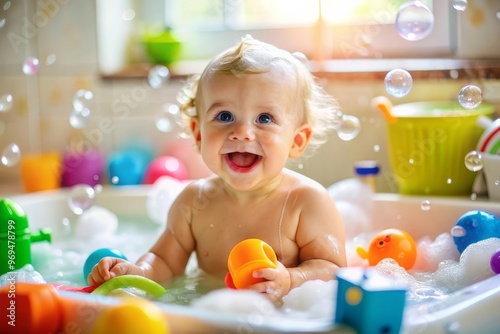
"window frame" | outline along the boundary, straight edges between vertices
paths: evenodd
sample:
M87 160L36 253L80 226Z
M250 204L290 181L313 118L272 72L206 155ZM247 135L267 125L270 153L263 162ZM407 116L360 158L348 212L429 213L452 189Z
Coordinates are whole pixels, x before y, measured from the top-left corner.
M377 23L377 17L370 24L356 25L335 25L319 20L315 25L277 28L239 29L232 27L218 29L185 31L173 29L183 41L182 60L193 60L208 59L225 49L235 44L242 36L249 34L256 38L290 51L299 51L307 55L309 59L319 61L331 59L365 59L398 58L431 58L451 56L456 52L456 11L452 7L451 0L433 0L433 12L436 19L433 29L427 37L418 41L408 41L399 36L393 24L385 24ZM166 12L168 12L169 3L176 0L165 0Z

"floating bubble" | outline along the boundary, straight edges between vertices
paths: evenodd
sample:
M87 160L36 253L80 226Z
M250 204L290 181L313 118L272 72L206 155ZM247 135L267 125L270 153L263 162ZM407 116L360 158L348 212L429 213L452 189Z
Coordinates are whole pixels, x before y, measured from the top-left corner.
M10 94L4 94L0 96L0 112L4 112L8 111L12 108L13 102L13 96Z
M133 21L136 16L136 12L132 9L126 9L122 14L122 19L126 21Z
M72 101L73 109L69 117L69 121L72 127L78 129L83 128L88 125L90 119L94 96L92 92L84 89L79 89L75 94Z
M483 160L481 155L480 152L474 151L470 151L465 157L464 162L467 169L471 171L476 172L482 169L483 167Z
M163 106L162 111L156 120L155 124L157 129L162 132L167 133L172 131L178 123L177 121L179 117L180 111L179 105L168 103Z
M92 92L84 89L79 89L75 94L73 97L72 105L73 103L73 109L80 111L86 108L90 108L92 105L94 96Z
M463 87L459 93L458 98L459 103L465 108L468 109L473 109L477 107L481 104L482 100L482 92L480 88L476 86L472 85L467 85Z
M16 166L14 165L18 164L21 158L21 151L17 144L13 143L9 143L4 149L0 160L4 166L9 167Z
M423 202L422 200L421 207L422 211L429 211L431 208L431 204L429 200L424 200Z
M23 64L23 73L26 75L33 75L39 72L39 62L38 58L32 57L27 57Z
M118 184L119 182L119 177L117 176L113 176L111 179L111 183L114 184Z
M402 97L408 94L412 87L412 78L409 72L403 69L393 69L387 73L384 80L387 92L391 95L395 97Z
M94 186L94 190L96 194L98 194L102 192L103 188L101 184L97 184Z
M6 1L8 2L5 2L3 7L4 11L7 11L11 6L11 1Z
M157 89L161 87L166 83L170 76L170 73L167 67L160 65L159 65L152 67L148 74L148 82L151 87L155 89Z
M343 115L339 126L337 129L337 133L340 139L344 140L345 141L349 141L353 139L359 134L360 130L360 122L358 118L354 116L350 115Z
M46 58L46 65L53 65L56 61L56 55L54 54L49 54Z
M467 7L467 0L453 0L453 8L457 10L458 11L465 11Z
M6 20L7 19L4 18L0 19L0 29L1 29L5 26L6 22Z
M69 197L67 201L69 207L74 214L80 215L86 210L93 206L96 196L95 190L91 186L82 184L72 187Z
M412 41L420 40L429 35L433 28L434 24L434 16L431 10L424 4L420 1L408 1L400 6L398 10L395 22L396 28L400 36L407 40Z
M85 108L86 109L80 110L73 109L72 113L71 113L69 118L69 122L72 127L76 129L80 129L86 127L90 121L90 117L91 113L89 109Z

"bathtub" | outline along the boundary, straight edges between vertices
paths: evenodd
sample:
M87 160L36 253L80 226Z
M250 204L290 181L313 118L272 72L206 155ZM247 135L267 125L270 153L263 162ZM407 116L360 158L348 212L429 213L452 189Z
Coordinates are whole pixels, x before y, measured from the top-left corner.
M500 326L500 318L497 313L500 308L500 274L451 294L444 300L412 306L406 311L409 315L403 322L403 333L484 333L495 332ZM378 193L374 195L373 220L375 230L397 227L406 230L416 239L426 236L433 238L444 232L450 231L459 217L467 211L477 209L486 210L500 217L500 203L483 200L472 200L464 198L417 197ZM286 332L309 333L355 333L350 327L324 320L309 319L305 320L290 318L285 321L271 320L258 324L254 323L250 324L246 318L232 316L222 313L179 305L158 304L167 320L172 333L282 333ZM63 317L63 332L72 333L88 333L100 312L120 302L120 298L98 296L60 291ZM31 229L56 226L54 222L60 222L64 217L74 216L67 204L69 189L58 190L19 195L9 196L23 207L28 216ZM110 186L104 188L97 198L95 204L108 209L122 216L146 216L146 203L151 186L116 187ZM424 200L431 202L431 210L422 211L421 206Z

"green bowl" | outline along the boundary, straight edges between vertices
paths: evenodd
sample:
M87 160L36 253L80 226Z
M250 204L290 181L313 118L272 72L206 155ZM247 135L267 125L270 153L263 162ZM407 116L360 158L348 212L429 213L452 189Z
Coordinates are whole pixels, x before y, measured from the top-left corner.
M159 64L168 65L177 60L178 60L180 54L181 48L181 42L174 38L168 30L164 32L156 35L147 35L143 38L143 42L145 49L150 61L155 64Z

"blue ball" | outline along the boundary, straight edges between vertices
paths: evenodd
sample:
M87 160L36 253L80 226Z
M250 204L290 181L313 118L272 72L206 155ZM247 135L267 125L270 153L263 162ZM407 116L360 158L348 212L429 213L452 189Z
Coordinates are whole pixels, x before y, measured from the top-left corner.
M128 260L123 253L115 249L107 248L102 248L96 250L89 255L84 264L83 273L85 281L88 284L87 276L91 273L92 269L102 258L107 257L114 257L126 260Z
M471 244L490 238L500 238L500 221L496 216L489 212L481 210L473 210L467 212L459 218L455 226L452 231L454 242L459 252L461 253Z

